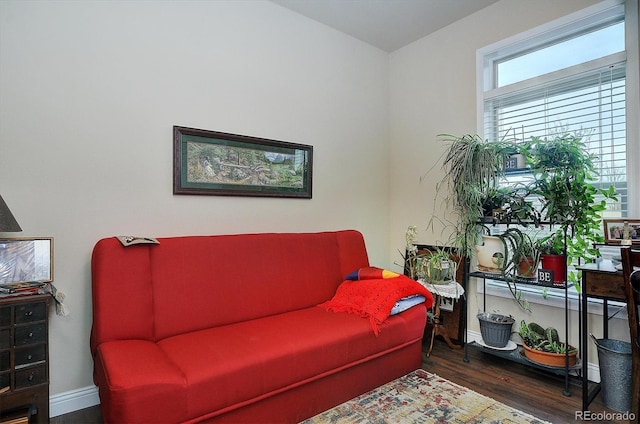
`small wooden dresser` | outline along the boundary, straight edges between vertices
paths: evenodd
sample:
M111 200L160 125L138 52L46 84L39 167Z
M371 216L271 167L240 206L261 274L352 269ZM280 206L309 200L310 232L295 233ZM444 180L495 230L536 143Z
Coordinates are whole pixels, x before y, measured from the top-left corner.
M48 315L50 295L26 295L25 296L0 298L0 417L14 418L18 416L28 417L28 423L49 423L49 375L48 352ZM0 418L0 424L4 419Z

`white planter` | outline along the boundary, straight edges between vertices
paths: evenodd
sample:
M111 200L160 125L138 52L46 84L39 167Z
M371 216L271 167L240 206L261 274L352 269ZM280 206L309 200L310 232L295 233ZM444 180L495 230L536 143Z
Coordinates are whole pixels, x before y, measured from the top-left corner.
M483 245L476 245L475 248L477 255L478 265L485 268L492 269L501 269L505 262L506 254L503 242L499 237L494 236L482 235Z

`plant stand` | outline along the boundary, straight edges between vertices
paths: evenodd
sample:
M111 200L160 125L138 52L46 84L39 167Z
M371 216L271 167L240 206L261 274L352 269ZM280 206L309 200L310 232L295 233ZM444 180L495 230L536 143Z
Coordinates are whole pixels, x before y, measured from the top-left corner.
M479 349L487 353L508 359L540 369L564 376L565 380L564 391L561 393L566 396L571 396L571 391L569 390L570 376L570 371L579 371L582 366L582 362L579 358L574 366L569 366L569 357L565 362L565 366L548 366L531 361L525 357L523 346L519 346L514 350L509 352L482 346L474 341L465 343L464 362L469 362L469 357L467 351L468 348ZM486 282L487 278L498 281L504 281L503 278L494 274L486 274L482 272L471 272L466 277L474 277L482 279L482 284L484 285L483 302L483 307L486 311L487 305ZM569 299L567 283L563 285L565 296L565 343L569 344L568 336ZM517 284L532 284L537 285L537 280L531 280L527 281L521 281ZM558 284L553 286L557 288Z
M558 367L553 367L547 366L531 361L525 357L523 347L519 346L514 350L510 352L482 346L474 341L468 342L465 333L464 354L464 362L469 362L467 349L470 347L480 349L487 353L495 355L534 367L565 376L564 377L565 383L563 395L567 396L571 396L570 387L570 371L574 370L579 371L582 367L582 361L580 357L574 366L569 366L569 357L567 352L564 366ZM568 335L569 333L569 308L568 285L566 281L561 284L555 283L548 283L540 281L536 278L524 278L517 280L519 284L545 286L564 289L565 307L565 344L569 345ZM479 271L472 272L467 265L464 275L464 283L467 287L470 276L481 279L484 288L483 293L483 310L486 310L487 305L486 284L486 279L498 281L507 281L505 277L499 274ZM581 351L578 353L581 357L583 354L581 345ZM566 274L566 260L565 262L565 276ZM580 325L580 331L582 331L582 325Z

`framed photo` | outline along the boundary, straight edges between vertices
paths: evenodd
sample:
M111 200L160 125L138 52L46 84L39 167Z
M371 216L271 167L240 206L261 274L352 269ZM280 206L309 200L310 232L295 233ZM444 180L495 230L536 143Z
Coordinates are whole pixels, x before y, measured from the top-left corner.
M53 281L53 238L12 238L10 239L0 239L0 284L19 283L28 283L37 282L48 283Z
M629 229L629 238L631 239L633 244L640 244L640 219L628 219L619 218L615 219L603 219L604 226L605 240L606 243L615 244L619 244L624 237L624 226L625 222L628 223Z
M312 146L213 131L174 126L174 194L253 196L304 198L312 198Z

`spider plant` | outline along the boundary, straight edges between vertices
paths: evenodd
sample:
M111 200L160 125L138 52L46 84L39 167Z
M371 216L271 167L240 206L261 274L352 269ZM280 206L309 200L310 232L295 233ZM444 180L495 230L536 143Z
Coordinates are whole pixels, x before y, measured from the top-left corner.
M454 217L452 238L448 244L452 245L468 256L472 254L479 228L477 222L479 218L483 216L483 203L491 191L497 188L500 177L504 175L504 164L509 155L518 152L512 142L503 140L497 141L485 141L477 135L464 135L460 137L447 134L438 135L449 145L443 157L442 169L444 173L441 179L436 185L436 198L443 189L447 191L443 199L446 207L450 210ZM430 220L431 227L435 218L435 213Z

